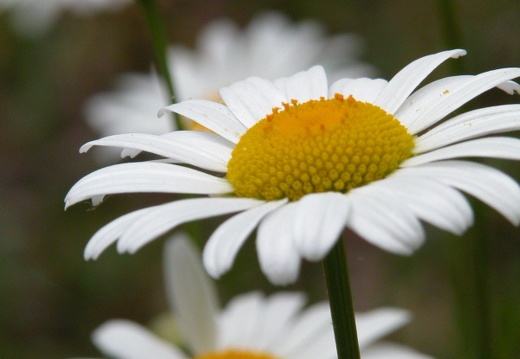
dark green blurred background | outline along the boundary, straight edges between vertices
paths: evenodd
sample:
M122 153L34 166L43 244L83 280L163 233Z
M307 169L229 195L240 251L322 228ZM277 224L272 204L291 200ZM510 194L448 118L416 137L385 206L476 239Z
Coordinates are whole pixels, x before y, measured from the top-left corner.
M129 71L148 72L153 56L149 35L138 7L133 4L116 13L99 14L85 19L65 13L50 31L38 38L21 38L11 29L8 13L0 15L0 358L60 358L99 355L89 340L90 331L107 319L121 317L147 324L157 315L167 310L162 284L161 251L164 239L154 241L134 256L118 255L113 246L95 262L85 262L81 254L90 236L105 223L123 213L164 199L159 196L129 195L114 196L98 209L90 211L86 203L63 212L63 199L69 188L80 178L98 167L90 155L78 155L79 146L97 136L85 125L81 107L88 96L111 88L117 75ZM385 304L413 310L414 322L391 337L439 358L476 358L483 340L474 329L487 320L482 315L468 316L479 304L475 297L485 297L490 309L492 335L486 336L500 359L520 358L520 231L490 209L475 202L479 225L460 239L429 227L427 243L413 257L401 258L384 252L351 235L347 242L356 310L366 310ZM314 18L324 22L331 33L354 32L365 38L367 48L364 59L378 67L383 77L388 78L409 62L421 56L447 48L439 12L439 1L430 0L284 1L159 1L170 41L193 44L199 29L212 19L227 16L244 25L256 12L267 9L282 11L295 20ZM459 60L466 71L473 74L500 67L520 65L520 3L516 1L461 0L455 3L462 44L470 54ZM232 271L218 283L224 301L232 295L258 288L271 292L278 289L269 285L259 271L253 246L250 240ZM306 279L285 289L308 291L311 302L326 298L320 265L306 264L300 277ZM520 102L520 96L511 97L496 91L491 91L469 105L475 106ZM495 165L520 180L519 162L495 161ZM210 233L220 221L204 221L204 231ZM443 65L433 77L449 75L450 65ZM454 310L460 300L468 310L462 314ZM479 283L490 290L484 295L474 290Z

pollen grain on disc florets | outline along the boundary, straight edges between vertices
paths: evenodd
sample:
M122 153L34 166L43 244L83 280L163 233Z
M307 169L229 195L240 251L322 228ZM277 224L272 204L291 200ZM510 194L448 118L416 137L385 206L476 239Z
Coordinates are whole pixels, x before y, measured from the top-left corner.
M231 159L228 164L227 178L234 187L237 196L270 200L288 198L293 202L306 194L332 191L345 193L352 189L386 177L399 166L401 162L410 157L414 146L414 137L408 133L398 120L380 108L369 103L357 101L351 96L345 99L342 95L336 94L332 99L311 100L302 104L293 99L290 104L283 104L283 109L275 108L273 112L257 123L243 135L233 151Z

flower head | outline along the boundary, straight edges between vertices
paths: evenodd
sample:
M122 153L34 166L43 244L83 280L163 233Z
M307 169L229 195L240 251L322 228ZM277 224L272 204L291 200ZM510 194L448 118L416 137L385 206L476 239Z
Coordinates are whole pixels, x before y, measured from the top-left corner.
M191 50L179 45L171 46L169 52L169 64L176 92L176 102L192 98L218 99L218 89L253 75L271 79L287 76L317 64L323 64L329 75L335 78L367 76L373 73L373 68L357 60L360 52L360 39L351 34L343 34L327 37L320 23L309 21L293 24L283 15L275 13L266 13L255 17L245 29L239 29L236 24L226 19L215 20L206 26L199 35L197 49ZM169 103L166 93L155 73L145 74L132 73L121 75L113 92L97 94L88 101L85 107L86 117L89 124L103 135L109 135L133 132L140 132L154 134L163 134L172 130L171 118L157 118L156 114L158 109Z
M39 35L51 26L56 20L62 11L70 11L80 15L86 15L98 10L108 10L120 8L124 4L130 3L130 0L36 0L0 0L0 10L3 8L14 10L13 21L16 29L23 34L32 35Z
M166 157L168 162L181 162L191 166L152 161L114 165L97 171L80 180L70 191L66 199L66 206L91 198L97 204L106 194L132 192L156 192L206 194L210 197L184 199L133 212L117 219L97 232L86 247L85 258L95 258L108 246L116 241L119 252L132 252L183 222L236 212L240 212L223 223L211 236L204 250L204 263L210 274L217 277L229 270L239 249L252 231L258 227L256 242L261 268L274 284L292 283L297 277L301 258L317 261L325 257L346 226L379 248L399 254L410 254L423 243L424 231L420 221L424 221L449 232L460 235L473 223L472 209L460 191L466 192L494 208L516 226L520 221L520 187L516 181L492 167L459 158L482 157L520 160L520 140L508 137L480 137L520 129L520 105L493 106L451 116L453 111L483 92L496 87L512 94L519 91L520 86L510 80L520 76L520 68L505 68L474 75L446 77L430 83L415 91L416 87L443 61L466 54L464 50L451 50L423 57L409 64L388 82L381 79L342 79L328 87L324 69L317 67L274 82L259 78L251 78L222 89L220 94L225 104L202 100L188 100L165 108L192 119L215 132L178 131L161 136L138 134L116 135L88 143L80 151L96 145L127 147L130 154L142 150Z
M322 302L303 309L306 300L302 293L292 292L282 292L267 296L256 291L233 298L223 310L219 308L213 284L204 271L200 258L187 238L176 238L168 243L165 253L166 285L174 317L179 324L188 353L168 342L159 338L142 326L126 320L111 320L100 326L93 334L93 341L104 354L122 359L139 358L170 359L298 359L316 358L331 359L336 357L334 337L328 304ZM409 312L393 308L381 308L376 310L357 314L356 321L363 359L377 359L384 353L386 359L432 359L407 347L391 343L377 342L383 337L406 324L410 319Z

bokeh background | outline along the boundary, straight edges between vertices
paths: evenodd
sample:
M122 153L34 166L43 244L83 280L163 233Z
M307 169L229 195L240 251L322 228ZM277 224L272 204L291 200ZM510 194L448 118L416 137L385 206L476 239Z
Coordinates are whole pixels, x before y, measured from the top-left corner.
M128 195L114 196L94 211L85 203L63 212L63 198L70 187L80 178L98 167L92 155L79 155L78 150L83 143L99 136L85 125L83 113L84 100L97 92L110 90L117 75L129 71L147 72L154 58L148 31L138 5L131 4L116 11L80 17L64 12L49 32L25 38L12 29L10 12L0 12L0 358L60 358L99 355L89 338L91 331L106 320L113 318L128 318L146 325L154 325L154 318L168 310L164 294L161 261L164 238L153 242L134 255L119 255L112 247L95 262L85 262L81 254L89 238L100 226L128 211L165 200L162 196ZM347 232L347 247L356 310L364 310L389 305L409 309L414 313L414 321L390 337L439 358L479 358L481 345L494 347L496 358L511 359L520 356L520 231L487 207L473 200L477 213L477 225L461 238L428 227L428 241L414 256L404 258L385 253ZM439 9L440 1L430 0L284 1L164 0L159 3L171 43L194 44L198 32L208 21L226 16L244 25L258 12L269 10L281 11L295 21L313 19L323 22L329 33L352 32L363 37L366 47L363 59L377 67L382 77L389 78L405 65L418 57L448 48ZM520 65L520 3L514 1L454 0L461 44L470 54L458 60L465 72L473 74L500 67ZM251 239L240 253L233 270L217 282L223 303L234 294L257 289L272 292L279 289L269 285L259 271ZM297 284L282 289L307 291L311 302L326 299L321 265L306 263ZM519 102L520 96L511 97L494 90L471 102L470 106ZM520 180L520 165L511 161L487 161ZM448 75L454 68L446 63L431 78ZM205 233L211 233L219 220L200 223ZM490 334L478 334L483 325L492 329Z

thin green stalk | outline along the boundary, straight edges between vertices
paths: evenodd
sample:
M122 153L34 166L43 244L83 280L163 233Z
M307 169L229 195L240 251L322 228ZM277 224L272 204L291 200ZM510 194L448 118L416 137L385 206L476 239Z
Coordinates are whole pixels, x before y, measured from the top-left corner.
M479 230L475 238L475 263L474 272L477 291L475 299L480 326L480 330L478 333L478 339L480 358L487 359L496 358L495 351L493 343L494 339L491 316L490 289L489 291L488 275L490 268L489 264L488 243L485 229L478 225ZM482 218L481 223L489 222Z
M324 260L323 264L328 291L331 312L336 344L338 359L360 359L360 354L354 313L346 257L345 248L342 237L340 238Z
M458 25L454 0L437 0L440 21L441 19L441 30L444 44L450 49L461 48L463 42L460 28ZM455 74L462 74L464 71L464 62L459 60L457 61L450 61L449 64L452 68L452 72Z
M159 72L166 85L170 99L175 100L175 92L171 74L169 69L167 57L167 44L164 26L160 17L157 5L156 0L136 0L142 9L148 25L151 35ZM179 116L175 113L173 113L173 120L176 129L182 129L182 125L180 121Z

